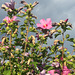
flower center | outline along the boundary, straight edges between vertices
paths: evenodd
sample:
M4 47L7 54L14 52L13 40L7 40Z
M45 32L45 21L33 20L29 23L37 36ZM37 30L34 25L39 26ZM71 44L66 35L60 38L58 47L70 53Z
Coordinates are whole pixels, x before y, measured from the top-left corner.
M48 26L49 25L45 24L43 26L44 28Z

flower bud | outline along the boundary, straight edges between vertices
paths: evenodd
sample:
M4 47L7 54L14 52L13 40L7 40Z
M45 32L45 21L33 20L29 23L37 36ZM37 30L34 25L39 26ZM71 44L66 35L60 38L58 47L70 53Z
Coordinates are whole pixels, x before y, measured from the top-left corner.
M25 33L23 32L19 33L22 35Z
M65 48L64 50L66 53L67 49L67 48Z
M9 29L9 27L6 27L7 32Z
M71 36L68 34L67 33L66 38L69 38Z
M58 30L59 33L61 33L61 30Z
M12 34L13 39L15 36L15 34Z
M75 39L74 38L73 43L75 43Z
M71 52L67 52L68 56L70 53Z
M64 21L67 22L69 20L67 19Z
M5 51L5 48L3 47L0 49L3 51Z
M26 24L29 22L26 20L23 22Z
M73 44L73 47L75 47L75 44Z
M29 17L27 15L26 17L27 21Z
M32 19L31 15L29 18Z

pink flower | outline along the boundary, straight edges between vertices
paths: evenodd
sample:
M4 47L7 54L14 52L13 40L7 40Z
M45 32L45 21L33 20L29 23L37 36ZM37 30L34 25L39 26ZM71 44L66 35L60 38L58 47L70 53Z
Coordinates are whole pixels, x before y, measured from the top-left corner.
M14 21L18 21L15 19L18 17L14 16L11 18L7 16L7 17L4 18L3 21L7 21L5 22L10 23Z
M49 74L54 75L60 75L60 70L52 70L48 71ZM55 74L55 72L56 72L56 73Z
M25 8L25 13L27 11Z
M43 29L51 29L52 27L52 22L50 18L49 17L46 21L43 19L40 20L40 23L42 24L37 23L37 27L39 27Z
M6 49L10 47L6 46L5 45Z
M68 66L64 66L63 68L62 75L67 75L71 72L70 71L67 67Z
M0 44L2 43L1 41Z
M56 73L53 75L61 75L57 73Z
M4 4L9 8L13 10L15 6L15 2L16 1L12 0L9 2L11 3L7 2Z
M57 69L54 71L60 75L61 71L60 73L60 69Z
M63 57L59 58L62 60L60 61L63 61Z
M55 70L51 70L47 72L50 73L48 74L54 75Z

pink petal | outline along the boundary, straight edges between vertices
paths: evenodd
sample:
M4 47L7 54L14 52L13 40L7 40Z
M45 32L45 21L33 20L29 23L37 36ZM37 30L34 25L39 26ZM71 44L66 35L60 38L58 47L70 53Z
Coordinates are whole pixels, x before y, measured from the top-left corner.
M37 23L37 27L41 27L41 24Z
M41 19L40 22L42 24L46 24L46 23L45 19Z
M16 18L18 17L14 16L13 16L12 20L15 21L16 21Z
M46 21L46 23L52 25L52 22L50 18L49 17Z
M51 29L52 27L53 26L49 25L48 24L47 29Z
M47 72L50 73L48 74L54 75L55 70L51 70Z
M57 73L53 74L56 75L60 75Z
M3 21L6 20L9 24L10 18L8 16L4 18Z

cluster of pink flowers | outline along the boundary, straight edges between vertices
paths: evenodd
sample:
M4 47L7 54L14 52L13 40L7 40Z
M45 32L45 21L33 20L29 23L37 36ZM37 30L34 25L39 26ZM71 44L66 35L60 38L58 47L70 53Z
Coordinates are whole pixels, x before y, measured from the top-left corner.
M18 21L15 19L18 17L14 16L11 18L7 16L7 17L4 18L3 21L7 21L5 22L10 23L14 21Z
M37 27L39 27L43 29L51 29L52 27L52 22L50 18L48 18L45 22L45 19L41 19L40 22L42 24L37 23Z

